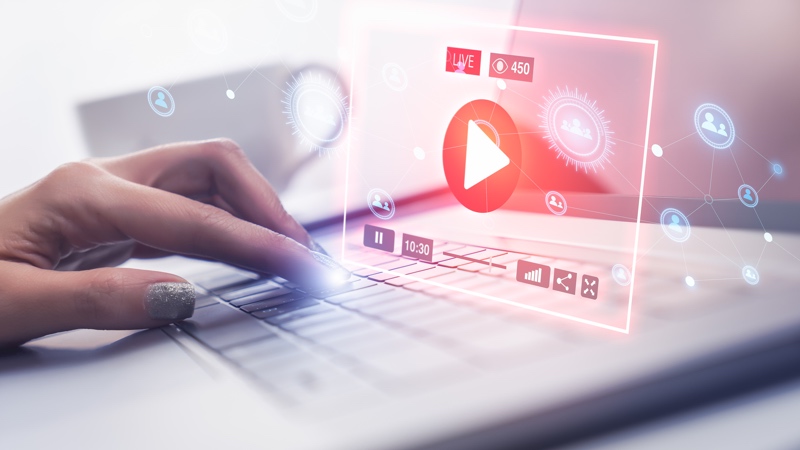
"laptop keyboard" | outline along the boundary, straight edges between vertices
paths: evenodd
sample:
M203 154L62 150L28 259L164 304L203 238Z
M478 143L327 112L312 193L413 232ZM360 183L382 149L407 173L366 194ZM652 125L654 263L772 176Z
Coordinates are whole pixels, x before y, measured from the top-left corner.
M489 250L448 243L437 243L438 253L430 263L403 258L395 255L364 250L358 262L391 270L393 274L352 266L353 276L346 284L326 291L307 291L280 277L264 278L232 268L223 268L192 279L199 288L194 317L176 325L247 373L260 384L290 405L307 405L338 398L352 404L354 396L366 393L378 394L377 398L449 384L476 376L485 371L500 370L553 354L561 354L575 345L574 336L543 331L519 319L518 310L447 289L400 277L395 274L413 274L416 278L431 279L466 289L476 286L490 286L499 296L514 291L515 263L532 255ZM444 252L468 256L475 260L492 260L493 266L447 256Z

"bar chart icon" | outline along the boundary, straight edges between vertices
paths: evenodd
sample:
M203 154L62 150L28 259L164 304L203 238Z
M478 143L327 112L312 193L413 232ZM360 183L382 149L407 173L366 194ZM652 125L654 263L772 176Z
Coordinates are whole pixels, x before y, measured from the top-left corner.
M542 269L541 267L533 271L526 272L524 276L526 281L531 281L535 283L541 283Z
M550 282L550 267L528 261L519 261L517 265L517 272L516 277L517 281L524 283L546 288L549 288Z

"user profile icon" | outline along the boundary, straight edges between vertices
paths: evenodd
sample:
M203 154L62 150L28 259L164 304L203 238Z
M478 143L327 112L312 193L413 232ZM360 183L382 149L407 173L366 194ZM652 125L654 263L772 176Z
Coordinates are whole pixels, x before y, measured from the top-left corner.
M371 190L370 190L367 196L367 203L370 210L376 217L383 220L387 220L394 216L395 212L395 205L393 200L389 194L382 189L376 188Z
M750 265L747 265L742 268L742 276L745 282L751 285L755 285L759 283L760 279L760 276L756 268Z
M629 286L631 283L631 274L629 269L625 265L621 264L615 264L611 270L611 275L615 282L621 286Z
M219 17L209 10L199 9L191 12L187 20L187 28L190 39L198 49L205 53L213 55L221 53L227 48L228 40L228 36L226 27L224 23Z
M545 196L545 203L549 211L555 215L561 216L565 214L567 210L567 201L563 195L556 191L549 191Z
M751 186L747 184L742 184L738 189L738 196L743 205L750 208L754 208L758 203L758 192Z
M153 86L148 92L148 101L151 108L157 115L164 117L169 117L174 113L175 107L174 99L167 89L159 86Z
M660 220L662 229L667 236L672 240L679 243L685 242L689 239L691 232L691 227L687 217L680 211L674 208L667 208L662 212Z
M703 141L710 146L716 149L725 149L731 146L734 140L735 134L733 122L729 115L719 106L710 103L706 103L699 106L695 112L694 119L697 132Z
M399 64L391 62L384 65L382 69L382 76L385 83L390 89L399 92L405 90L408 84L408 78L406 73L402 67Z

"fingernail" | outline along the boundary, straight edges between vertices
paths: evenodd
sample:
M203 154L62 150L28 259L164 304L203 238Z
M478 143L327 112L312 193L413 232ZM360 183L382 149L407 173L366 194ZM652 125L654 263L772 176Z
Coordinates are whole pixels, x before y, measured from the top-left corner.
M311 243L310 250L320 253L326 256L330 256L328 252L316 241L312 241Z
M343 282L349 279L351 275L350 271L345 268L335 261L334 259L327 255L316 251L311 251L311 253L316 260L328 268L333 274L331 281L334 282Z
M192 316L194 310L196 293L193 285L188 283L163 282L154 284L150 286L147 292L145 300L145 308L148 314L152 319L161 320L180 320L188 318Z

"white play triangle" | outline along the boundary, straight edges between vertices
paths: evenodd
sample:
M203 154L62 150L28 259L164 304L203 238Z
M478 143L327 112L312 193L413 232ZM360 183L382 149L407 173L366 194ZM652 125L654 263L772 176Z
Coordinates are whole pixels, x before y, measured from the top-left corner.
M508 165L510 161L509 157L498 147L492 139L487 136L473 120L469 120L468 125L464 182L464 190L469 189Z

